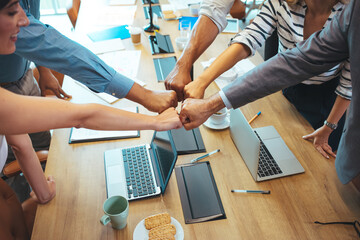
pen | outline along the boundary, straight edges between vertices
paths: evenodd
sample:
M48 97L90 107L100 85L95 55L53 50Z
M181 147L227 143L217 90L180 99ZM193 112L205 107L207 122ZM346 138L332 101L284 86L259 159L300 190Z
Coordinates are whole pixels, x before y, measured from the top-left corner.
M261 114L261 111L257 113L253 118L248 121L249 125L250 124Z
M190 161L192 163L196 162L202 159L211 155L220 151L220 149L216 149L218 150L215 150L202 156L201 156Z
M238 193L257 193L266 194L270 194L270 190L265 191L261 190L231 190L231 192Z

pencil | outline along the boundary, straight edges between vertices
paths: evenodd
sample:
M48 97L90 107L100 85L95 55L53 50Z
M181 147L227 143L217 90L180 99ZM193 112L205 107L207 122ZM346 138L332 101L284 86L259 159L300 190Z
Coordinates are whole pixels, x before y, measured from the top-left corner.
M270 194L270 190L265 191L261 190L231 190L231 192L238 193L257 193L266 194Z
M192 163L196 162L202 159L211 155L220 151L220 149L216 149L218 150L215 150L202 156L201 156L190 161Z
M261 114L261 111L257 113L253 118L248 121L249 125L250 124Z

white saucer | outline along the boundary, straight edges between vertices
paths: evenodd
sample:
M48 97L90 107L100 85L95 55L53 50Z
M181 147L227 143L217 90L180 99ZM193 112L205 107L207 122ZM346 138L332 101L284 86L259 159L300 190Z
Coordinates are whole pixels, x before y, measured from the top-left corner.
M218 130L222 130L228 128L230 125L230 118L229 114L228 114L225 119L225 121L221 124L213 124L209 118L205 123L204 121L204 124L205 126L211 129Z
M140 240L138 239L144 240L148 240L148 232L150 231L145 228L144 219L140 221L135 228L133 235L133 240ZM184 233L183 229L181 225L175 218L171 217L171 224L173 224L174 225L176 229L175 240L183 240L184 238Z

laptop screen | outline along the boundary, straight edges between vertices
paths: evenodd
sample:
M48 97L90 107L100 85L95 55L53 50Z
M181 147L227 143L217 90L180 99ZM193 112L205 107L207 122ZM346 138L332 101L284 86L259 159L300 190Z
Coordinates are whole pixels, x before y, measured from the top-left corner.
M174 146L171 139L170 134L167 130L163 132L155 132L155 134L151 146L153 149L157 159L159 169L161 174L160 178L161 178L162 185L166 186L168 179L169 179L175 164L177 157L176 151L174 151Z

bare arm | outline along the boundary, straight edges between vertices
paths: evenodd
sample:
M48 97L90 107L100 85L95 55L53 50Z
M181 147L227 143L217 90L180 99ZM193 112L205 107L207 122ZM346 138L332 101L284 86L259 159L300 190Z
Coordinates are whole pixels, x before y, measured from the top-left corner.
M18 134L36 132L57 128L77 127L81 127L99 130L142 130L146 129L163 130L167 130L181 127L181 123L175 109L171 108L165 111L161 114L157 116L151 116L129 112L106 106L95 104L75 104L68 102L55 99L23 96L14 94L4 89L0 89L0 102L2 106L0 109L0 134Z
M185 85L191 82L190 71L194 62L198 59L201 54L209 47L216 37L219 32L218 28L212 20L208 17L202 14L193 29L191 35L190 39L187 45L175 66L175 67L168 76L165 81L166 89L170 89L175 90L177 95L178 101L182 101L184 97L183 88L184 90Z
M250 54L250 49L245 45L240 43L238 44L233 44L229 47L213 62L209 68L208 68L194 81L185 86L184 90L184 94L185 98L203 98L205 90L210 84L212 82L223 73L228 70L232 67L239 61L249 56Z
M55 182L52 176L50 176L46 180L38 158L34 150L30 138L26 133L21 135L6 135L6 139L8 143L12 148L16 158L27 180L32 188L34 193L36 193L31 195L36 201L43 204L48 202L55 197L56 192L55 187Z
M329 127L325 125L323 125L323 126L317 129L312 133L302 137L305 139L313 142L314 147L326 158L329 158L329 155L336 157L336 155L332 150L332 149L328 144L328 140L330 135L333 130ZM332 109L327 119L328 122L337 124L347 109L350 103L350 100L337 96L336 100Z

